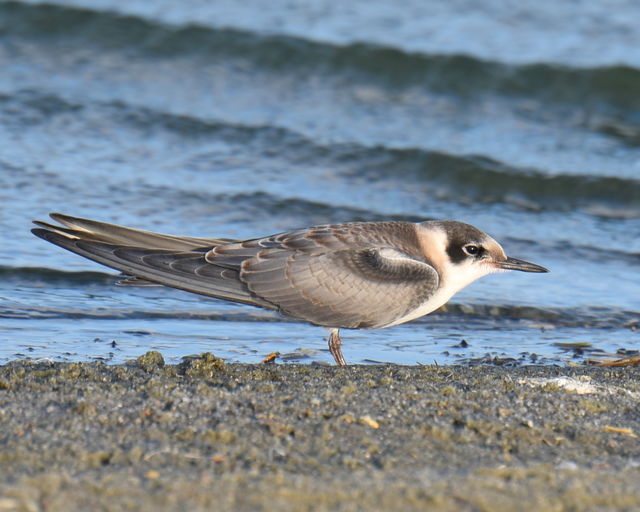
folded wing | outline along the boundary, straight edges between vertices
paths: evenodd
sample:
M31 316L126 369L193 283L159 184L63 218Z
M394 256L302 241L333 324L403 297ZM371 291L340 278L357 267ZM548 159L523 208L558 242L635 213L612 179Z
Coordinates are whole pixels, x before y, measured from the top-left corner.
M369 328L384 327L416 308L430 296L438 286L439 278L434 268L422 259L413 234L414 226L409 223L357 223L316 227L258 240L218 246L207 253L207 260L218 265L229 265L238 270L240 278L254 294L278 306L282 313L321 325L350 328Z

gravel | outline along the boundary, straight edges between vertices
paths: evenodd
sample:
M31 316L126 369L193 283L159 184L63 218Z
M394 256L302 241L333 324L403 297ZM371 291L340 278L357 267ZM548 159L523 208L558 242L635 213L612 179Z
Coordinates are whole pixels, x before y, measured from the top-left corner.
M161 353L151 351L128 364L60 363L19 360L0 367L0 511L153 510L323 511L392 510L496 511L505 510L640 510L640 368L612 368L535 366L511 368L489 366L457 367L375 365L336 367L291 364L228 364L208 353L175 365L165 365Z

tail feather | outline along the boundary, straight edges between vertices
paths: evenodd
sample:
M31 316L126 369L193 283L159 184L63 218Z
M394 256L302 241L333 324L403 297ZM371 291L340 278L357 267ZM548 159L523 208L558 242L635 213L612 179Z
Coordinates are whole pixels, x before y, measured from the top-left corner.
M38 225L46 229L51 230L85 239L129 246L162 249L167 249L179 251L211 247L236 241L228 238L203 238L169 235L146 231L108 223L70 216L58 213L51 213L50 217L64 226L62 227L39 221L33 221Z
M84 257L120 271L143 282L160 284L200 294L236 302L240 302L270 309L278 309L275 305L253 294L239 278L238 271L210 263L205 260L205 249L211 247L211 241L220 241L224 239L185 239L125 228L83 219L76 219L56 214L51 217L64 223L67 227L60 227L41 222L36 222L40 227L32 229L34 235ZM154 243L149 247L142 244L147 241ZM208 240L208 247L201 244L203 240Z

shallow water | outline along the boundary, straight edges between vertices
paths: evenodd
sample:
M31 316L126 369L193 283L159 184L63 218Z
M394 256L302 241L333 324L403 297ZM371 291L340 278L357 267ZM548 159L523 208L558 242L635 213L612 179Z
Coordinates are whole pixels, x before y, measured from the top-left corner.
M349 362L452 363L489 359L548 362L580 360L593 352L568 350L556 343L580 342L607 353L638 348L640 301L640 36L634 25L640 10L635 2L583 6L580 10L543 1L526 7L486 1L480 9L466 2L407 2L400 11L383 2L274 2L267 13L254 2L127 2L80 0L54 3L0 2L0 363L21 356L77 360L97 358L118 362L155 347L173 359L207 350L234 361L255 361L276 350L291 360L329 361L321 328L288 322L271 313L160 288L116 288L109 271L31 236L30 221L56 211L164 232L204 236L253 237L313 224L357 220L451 218L472 223L501 241L508 253L549 267L551 274L508 274L488 277L457 294L448 310L386 331L344 331L345 354Z

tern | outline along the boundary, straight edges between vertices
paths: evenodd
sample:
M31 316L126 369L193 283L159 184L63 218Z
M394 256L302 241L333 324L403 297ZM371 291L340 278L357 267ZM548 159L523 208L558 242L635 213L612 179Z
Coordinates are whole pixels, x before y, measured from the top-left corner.
M203 295L278 311L284 315L330 328L329 349L337 364L345 366L339 329L371 329L391 327L427 315L442 306L458 291L483 276L501 271L548 272L544 267L507 256L500 244L487 234L468 224L450 220L413 223L396 221L376 222L354 222L313 226L254 239L202 238L168 235L55 213L49 215L58 225L35 220L34 235L72 252L122 272L125 276L121 284L139 285L159 284Z

